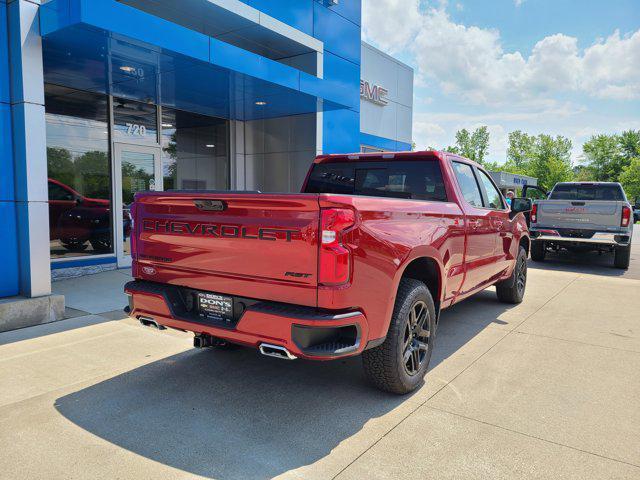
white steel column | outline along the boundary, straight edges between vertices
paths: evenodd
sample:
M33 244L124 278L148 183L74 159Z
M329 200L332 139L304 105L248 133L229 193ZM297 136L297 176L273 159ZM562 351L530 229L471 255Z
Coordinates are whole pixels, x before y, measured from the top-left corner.
M19 248L20 282L21 294L28 297L48 296L51 291L47 165L42 46L39 28L39 1L11 0L8 4L8 22L11 88L11 112L13 129L16 207Z

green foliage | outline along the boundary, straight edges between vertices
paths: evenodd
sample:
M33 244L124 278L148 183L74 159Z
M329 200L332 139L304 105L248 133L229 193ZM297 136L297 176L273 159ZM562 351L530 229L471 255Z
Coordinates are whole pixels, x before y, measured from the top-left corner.
M447 148L446 151L462 156L481 164L484 164L484 160L488 152L490 135L486 126L482 126L471 132L465 129L459 130L456 134L456 144Z
M640 156L634 158L630 161L629 165L624 168L620 176L619 181L623 186L627 195L627 197L631 202L635 202L636 199L640 198Z
M87 197L109 199L111 194L110 189L110 171L108 153L103 151L89 151L74 159L70 151L64 148L47 147L48 176L59 181L64 184L69 186Z
M71 154L68 149L49 147L47 149L48 173L49 177L57 180L66 185L73 185L74 179L74 171L73 162Z
M640 157L640 131L628 130L616 135L595 135L583 145L583 150L586 162L584 169L590 175L583 175L582 180L610 181L622 183L629 198L634 199L638 194L635 186L640 182L640 172L633 161Z
M537 136L530 135L520 131L516 131L509 134L509 146L507 152L507 162L499 169L513 173L536 177L540 186L546 189L551 189L556 182L569 181L574 177L571 162L571 156L572 144L570 140L562 136L553 137L549 135L541 134Z
M621 172L625 165L625 160L619 147L619 140L617 136L601 134L592 136L583 146L583 151L587 164L592 170L595 176L592 180L601 181L617 181Z

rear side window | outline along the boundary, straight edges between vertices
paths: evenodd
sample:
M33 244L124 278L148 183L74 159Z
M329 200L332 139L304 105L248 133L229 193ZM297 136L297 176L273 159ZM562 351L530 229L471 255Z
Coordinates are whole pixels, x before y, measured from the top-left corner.
M478 207L483 207L483 201L479 186L477 182L471 166L467 164L458 162L453 162L452 164L456 177L464 198L470 205Z
M600 200L623 201L625 197L621 187L618 185L599 185L595 184L591 185L585 184L557 184L550 195L549 199L556 200Z
M326 163L315 164L310 176L306 189L306 193L332 193L438 201L447 201L443 178L439 162L435 160L425 160L423 161L357 162Z

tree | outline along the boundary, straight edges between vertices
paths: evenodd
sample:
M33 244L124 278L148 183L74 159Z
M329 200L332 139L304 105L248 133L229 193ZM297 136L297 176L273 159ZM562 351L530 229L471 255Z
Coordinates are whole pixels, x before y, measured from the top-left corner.
M106 199L110 198L111 194L110 181L110 165L108 153L104 151L89 151L80 156L75 160L73 170L75 177L74 188L84 195L90 197Z
M574 173L571 163L571 156L572 144L570 140L562 136L553 137L549 135L541 134L537 136L530 135L521 131L514 131L509 134L509 146L507 152L507 162L499 169L513 173L531 176L538 179L538 184L544 188L549 189L558 182L572 180Z
M525 170L530 160L531 154L535 145L535 137L518 130L509 133L508 137L509 141L509 146L507 152L507 162L512 169L519 170Z
M618 138L618 142L621 150L622 156L631 163L631 159L638 157L640 157L640 130L636 131L632 130L628 130L621 133Z
M446 151L460 155L481 164L484 164L484 160L488 152L490 136L487 126L483 126L478 128L471 133L466 129L459 130L456 134L456 144L447 148Z
M66 185L72 186L74 182L74 166L71 153L70 151L64 148L52 147L47 147L47 154L48 176Z
M538 178L538 184L549 191L557 182L571 181L573 174L571 160L572 142L565 137L559 136L553 137L549 135L541 134L536 139L533 151L533 156L530 167L531 176Z
M638 198L640 198L640 156L639 156L632 159L629 165L624 168L619 179L624 188L628 198L633 203Z
M595 176L592 180L601 181L617 181L622 170L628 163L622 154L620 147L620 138L616 135L611 135L602 134L592 136L583 146L583 151L587 164L592 170Z

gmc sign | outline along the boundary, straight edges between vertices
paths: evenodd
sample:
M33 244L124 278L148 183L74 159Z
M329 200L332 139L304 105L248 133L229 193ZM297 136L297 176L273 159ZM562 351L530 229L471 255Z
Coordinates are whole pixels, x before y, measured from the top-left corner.
M381 106L386 106L388 103L388 99L386 98L388 94L388 90L379 85L372 85L368 82L364 80L361 80L360 85L360 94L361 98Z

